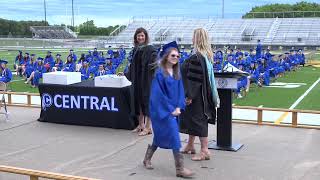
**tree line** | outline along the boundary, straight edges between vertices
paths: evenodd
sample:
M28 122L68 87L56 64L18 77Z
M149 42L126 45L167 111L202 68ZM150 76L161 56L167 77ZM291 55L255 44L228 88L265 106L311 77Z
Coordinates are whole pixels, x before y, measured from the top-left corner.
M48 22L40 21L20 21L8 20L0 18L0 36L5 37L3 36L12 37L32 37L32 33L30 30L30 26L50 26ZM114 26L102 27L96 27L93 20L91 20L74 27L68 26L67 27L76 32L80 35L92 35L103 36L107 36L117 28L119 28L119 25ZM58 26L64 26L66 25L62 24ZM58 25L53 25L56 26Z
M300 1L302 2L298 2L295 4L281 4L275 3L277 4L271 4L260 6L253 7L250 12L249 12L242 16L244 18L273 18L277 17L282 18L289 18L310 17L320 17L320 4L318 3L311 3L304 1Z

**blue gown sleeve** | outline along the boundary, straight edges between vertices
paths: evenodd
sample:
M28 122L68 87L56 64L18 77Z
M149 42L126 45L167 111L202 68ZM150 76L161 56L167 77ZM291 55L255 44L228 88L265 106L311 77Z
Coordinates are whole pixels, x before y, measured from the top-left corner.
M152 82L151 88L150 103L150 111L151 117L155 117L156 116L160 118L160 119L164 119L171 115L171 113L175 110L176 106L175 108L170 102L169 104L170 101L166 94L164 86L164 82L165 80L161 72L158 72Z

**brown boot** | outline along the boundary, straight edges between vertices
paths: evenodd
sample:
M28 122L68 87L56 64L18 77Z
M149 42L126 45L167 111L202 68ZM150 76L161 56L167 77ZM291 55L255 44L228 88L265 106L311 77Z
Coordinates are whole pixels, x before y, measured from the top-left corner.
M183 155L180 153L173 153L174 155L176 170L176 175L177 177L188 178L192 177L195 174L192 171L186 168L184 168L184 164Z
M153 169L153 167L151 163L151 159L153 155L157 148L156 146L148 145L147 151L146 152L145 157L143 161L144 167L147 169L151 169L149 170Z

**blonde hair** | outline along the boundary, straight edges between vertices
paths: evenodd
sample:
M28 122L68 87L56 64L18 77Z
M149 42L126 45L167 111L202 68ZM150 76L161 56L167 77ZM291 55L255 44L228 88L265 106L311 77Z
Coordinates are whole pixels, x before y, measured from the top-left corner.
M207 56L207 57L212 63L213 59L213 54L209 40L208 32L205 29L201 28L197 28L196 30L195 28L193 35L193 39L194 49L196 53L200 53L203 56Z

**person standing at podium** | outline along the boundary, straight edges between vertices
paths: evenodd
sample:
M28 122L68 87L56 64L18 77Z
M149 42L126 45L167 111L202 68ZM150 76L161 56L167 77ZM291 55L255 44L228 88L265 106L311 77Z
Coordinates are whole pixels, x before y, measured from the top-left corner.
M133 105L132 110L132 114L136 117L138 117L139 125L132 132L137 132L139 136L143 136L147 135L152 134L151 125L149 114L149 101L151 82L153 77L154 71L152 65L156 61L157 55L157 51L155 47L149 44L149 39L148 32L142 27L137 29L134 35L134 48L130 54L132 54L131 62L128 67L128 71L124 73L128 79L132 82L131 95L131 101Z
M202 28L199 28L194 30L192 41L194 46L193 53L182 65L182 74L186 98L186 108L180 117L180 132L189 134L188 144L186 146L182 151L182 153L186 153L196 154L194 143L195 137L198 136L201 143L201 149L199 154L192 156L193 161L210 160L210 153L208 149L208 122L215 124L216 116L216 108L220 106L220 101L217 89L215 83L213 67L213 55L207 31Z

